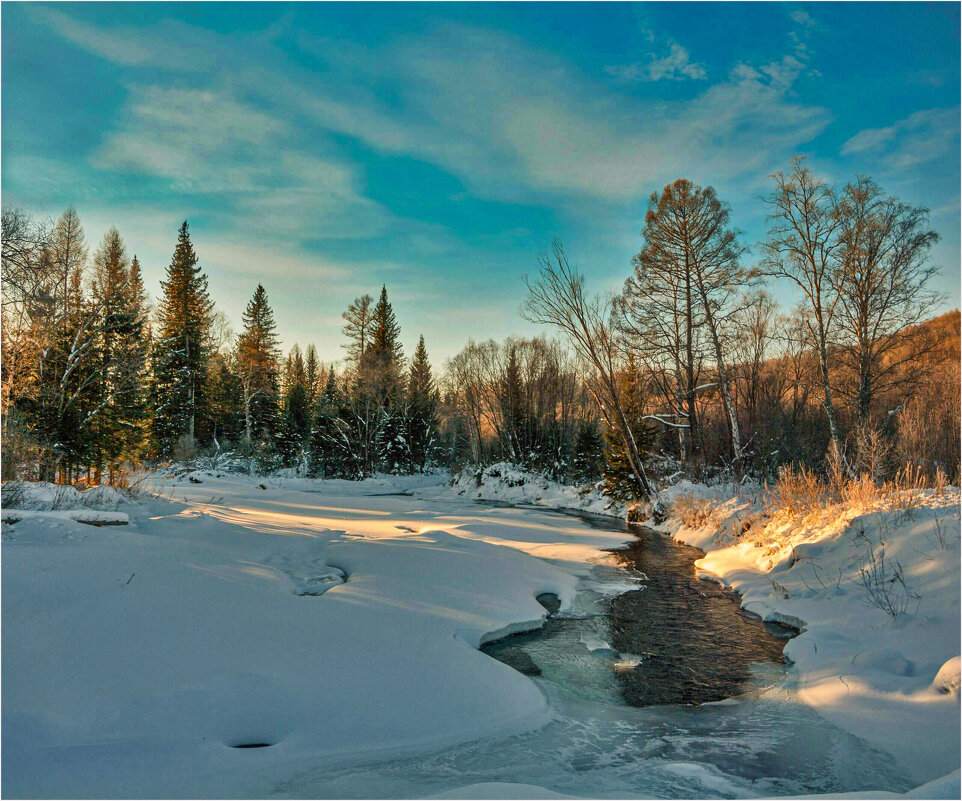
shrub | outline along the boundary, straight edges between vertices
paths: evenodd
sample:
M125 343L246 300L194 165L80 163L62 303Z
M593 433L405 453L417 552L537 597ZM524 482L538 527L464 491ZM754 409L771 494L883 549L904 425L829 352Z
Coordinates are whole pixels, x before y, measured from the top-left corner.
M881 539L877 547L868 536L864 529L860 529L855 538L856 547L862 549L859 558L861 563L854 581L866 591L865 602L871 606L880 609L894 619L904 615L912 605L917 609L920 596L909 588L905 580L902 565L897 561L886 561L885 544Z
M768 491L766 499L766 509L770 515L784 514L793 517L804 516L818 509L825 508L829 499L828 487L814 472L803 466L796 468L789 464L780 468L778 478L775 483Z
M692 493L679 494L674 500L672 508L674 515L688 528L700 528L710 524L717 528L722 522L717 513L714 503L711 499L696 496Z

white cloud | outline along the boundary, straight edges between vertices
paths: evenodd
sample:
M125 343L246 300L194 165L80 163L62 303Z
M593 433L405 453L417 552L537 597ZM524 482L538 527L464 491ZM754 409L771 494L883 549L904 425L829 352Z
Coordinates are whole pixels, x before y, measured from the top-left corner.
M644 81L657 81L665 79L680 80L684 79L701 80L706 78L707 73L703 65L691 62L688 51L682 46L674 41L669 44L669 53L658 59L653 53L647 63L636 63L624 66L613 66L605 69L608 73L622 80L631 81L637 80Z
M266 35L250 38L242 52L226 50L217 34L210 34L210 51L223 58L210 86L191 90L160 86L133 89L125 115L107 137L95 160L99 166L165 176L180 190L249 192L238 208L265 212L276 199L274 219L288 219L295 206L310 204L312 220L331 216L336 201L353 207L369 221L359 227L365 234L383 225L385 213L363 195L350 167L335 169L320 156L319 172L308 183L302 170L286 170L271 152L294 152L286 144L298 131L322 142L333 133L355 138L380 151L423 159L460 177L475 195L514 202L533 202L546 193L623 200L648 193L652 182L668 180L681 170L707 182L743 174L775 159L784 159L828 124L828 112L792 101L789 94L805 60L797 54L762 66L739 66L726 78L685 101L660 101L640 98L594 82L557 55L540 51L507 33L448 24L432 30L431 35L399 37L376 47L300 35L300 45L316 56L324 68L308 72L291 65ZM667 55L646 65L648 79L702 78L705 70L674 42ZM135 63L116 41L127 32L84 26L84 34L69 33L105 57ZM168 27L139 32L138 48L157 54L175 45ZM67 17L57 12L51 24L67 36ZM181 27L192 44L199 31ZM341 230L339 218L327 230Z
M759 67L738 67L725 79L686 101L655 101L631 96L594 83L554 55L535 50L504 34L449 25L428 39L407 39L371 53L356 47L346 53L334 43L313 42L309 45L330 64L335 74L350 73L361 83L381 81L394 100L390 106L377 95L358 92L333 92L322 98L305 91L302 107L310 110L319 125L359 138L378 150L422 157L458 175L476 195L521 202L545 193L579 194L609 200L636 197L651 190L651 182L669 180L679 171L703 174L710 167L712 181L742 174L774 159L784 159L823 129L830 119L826 110L793 102L788 95L804 63L793 55ZM301 90L288 84L292 103Z
M131 87L126 109L118 125L108 133L91 163L101 169L167 178L173 190L188 194L222 194L230 213L247 221L243 224L275 237L344 238L375 236L384 230L390 213L365 196L352 166L336 160L298 152L287 143L293 125L240 100L231 89L182 89L163 86Z
M116 64L127 66L141 66L152 65L179 72L204 71L215 67L224 49L219 42L214 46L214 38L207 31L173 20L167 20L158 26L146 27L121 26L103 28L62 12L51 6L38 4L29 5L29 12L36 21L46 24L59 35L71 42Z
M789 15L793 22L801 26L808 28L816 27L817 24L808 12L801 9L797 9L792 11Z
M958 148L959 138L959 108L934 108L913 113L887 127L864 129L845 142L840 150L843 155L866 153L879 156L885 165L896 170L905 170L936 159L948 152Z

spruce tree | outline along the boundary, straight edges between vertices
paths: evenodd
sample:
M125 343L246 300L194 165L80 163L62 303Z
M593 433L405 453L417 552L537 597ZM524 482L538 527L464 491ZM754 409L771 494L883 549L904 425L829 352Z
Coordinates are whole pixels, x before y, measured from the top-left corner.
M408 438L411 466L420 472L434 460L437 451L439 422L438 417L439 394L434 382L423 335L419 339L411 365L408 386Z
M282 427L277 445L277 450L281 458L282 467L292 467L301 463L301 458L307 445L311 427L311 416L306 389L303 383L294 383L286 393L284 398Z
M244 418L244 440L249 445L258 444L277 433L278 423L279 370L278 363L280 355L276 326L265 288L259 283L243 315L244 329L237 341L236 368L242 391L242 407Z
M320 383L322 376L322 366L318 360L316 348L313 344L309 344L306 350L305 357L305 375L308 398L311 409L314 409L319 395L322 389Z
M283 401L283 423L278 448L283 466L290 467L301 463L301 457L307 447L311 426L311 405L306 386L307 380L305 365L299 346L295 344L287 359L285 371L285 389Z
M326 478L355 477L349 456L350 441L347 434L348 427L343 420L342 398L337 383L333 368L329 368L326 384L318 399L316 406L309 445L309 470L311 475Z
M369 379L376 398L386 407L398 399L402 388L401 368L403 364L403 353L400 341L400 328L389 300L386 287L382 286L379 299L373 310L370 343L366 350L362 361L369 375Z
M97 355L99 374L97 384L97 411L90 423L87 436L96 453L95 462L98 480L101 465L106 465L112 475L122 458L133 458L139 454L143 441L143 425L146 414L145 400L143 392L146 357L145 325L146 301L138 261L128 262L123 241L116 229L110 228L94 256L93 300L98 312Z
M593 483L601 476L605 463L604 441L596 419L579 421L572 460L571 475L574 480L580 483Z
M163 293L158 310L156 339L152 357L154 380L153 437L155 450L162 456L172 455L179 441L191 449L203 431L207 409L206 385L208 354L208 339L213 307L207 288L207 278L198 264L198 259L191 242L188 224L185 220L180 229L172 260L167 269L167 279L161 283Z
M645 418L644 402L645 398L642 382L634 357L630 354L627 366L621 375L620 400L639 454L645 455L652 449L657 431ZM641 490L630 464L627 452L618 431L609 430L604 433L608 448L606 455L606 466L603 472L605 494L617 500L628 502L642 499Z
M88 463L92 448L84 433L98 406L97 314L93 305L82 289L87 256L84 233L77 212L70 207L57 221L39 256L36 270L39 283L29 308L29 326L27 342L36 344L37 369L31 385L17 400L18 410L39 450L39 471L41 480L71 479L79 466Z
M240 378L234 369L233 358L229 353L217 351L210 357L208 382L211 428L213 443L218 450L242 438L244 430L243 397L243 389Z
M379 299L373 310L370 343L362 359L362 389L371 399L375 416L374 440L376 464L371 466L390 473L400 473L407 469L410 459L410 450L406 437L407 423L407 404L404 396L403 365L403 354L400 342L400 328L389 300L386 287L382 286Z

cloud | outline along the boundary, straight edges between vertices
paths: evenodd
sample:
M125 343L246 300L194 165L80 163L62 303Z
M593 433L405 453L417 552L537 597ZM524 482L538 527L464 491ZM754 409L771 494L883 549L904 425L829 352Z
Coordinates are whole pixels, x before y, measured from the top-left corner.
M159 66L171 71L186 72L207 70L215 67L226 48L221 42L214 46L209 32L170 19L157 26L147 27L121 26L103 28L62 12L51 5L29 4L29 12L34 20L48 26L63 38L113 63L125 66Z
M121 39L129 38L157 64L158 55L186 43L221 59L205 85L186 89L162 84L132 87L129 104L95 156L96 166L166 177L179 191L236 193L237 209L268 216L274 223L307 221L327 235L367 235L384 227L387 213L364 196L355 168L322 155L310 180L274 153L296 154L297 132L323 143L346 135L380 152L419 158L458 176L475 196L501 201L538 203L548 195L589 197L605 201L635 198L678 173L709 173L712 181L733 177L786 157L823 129L830 119L826 109L798 104L789 96L805 60L799 53L766 64L736 66L727 77L684 101L651 100L594 81L562 58L502 32L454 24L435 26L429 35L404 35L374 46L300 34L297 42L323 66L309 71L296 66L274 46L274 34L249 37L242 48L225 48L218 34L208 33L209 47L196 47L199 29L163 22L149 29L73 27L60 11L44 17L55 30L108 58L135 66L141 63ZM646 80L703 79L706 71L673 41L667 54L638 69ZM337 206L352 209L363 222L352 232L349 215L336 216ZM296 213L303 204L311 208L306 221Z
M311 92L301 103L322 127L360 139L377 150L421 157L457 175L476 195L515 202L533 201L546 194L581 195L606 200L623 200L647 193L653 181L671 180L679 172L702 172L710 166L713 180L743 174L775 159L783 159L826 127L831 118L825 109L800 104L789 99L792 87L805 62L793 55L756 67L740 64L724 79L685 101L662 101L636 97L593 82L557 56L534 49L506 34L448 25L429 39L405 39L372 52L359 48L346 52L326 41L306 43L338 73L352 74L359 83L379 81L392 103L371 92L333 92L322 98ZM289 84L286 91L301 91Z
M629 81L657 81L665 79L678 80L688 79L699 80L705 79L707 75L705 68L700 64L691 62L688 51L682 46L675 42L671 42L669 46L669 54L657 59L654 54L650 54L650 59L646 64L636 63L630 65L606 67L606 72L622 80Z
M805 28L812 28L817 27L817 23L811 16L809 13L801 9L792 10L789 15L793 22Z
M879 156L885 165L896 170L904 170L932 161L957 148L959 140L959 108L934 108L913 113L889 126L862 130L844 143L840 151L842 155L866 153Z
M116 127L109 131L91 163L100 169L165 178L174 191L187 194L221 195L230 215L248 220L244 225L276 237L349 238L376 236L384 230L390 214L378 204L366 197L353 167L338 160L299 152L289 144L294 126L242 99L231 88L185 89L154 85L130 87L127 105Z

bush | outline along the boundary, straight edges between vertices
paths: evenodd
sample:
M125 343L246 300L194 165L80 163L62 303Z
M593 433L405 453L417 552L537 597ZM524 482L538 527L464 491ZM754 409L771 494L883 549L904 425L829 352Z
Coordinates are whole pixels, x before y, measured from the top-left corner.
M26 482L18 480L4 482L0 494L0 507L5 508L17 508L21 507L25 499L26 493Z
M898 561L886 561L885 544L881 539L877 547L871 540L863 528L855 536L856 547L862 551L859 556L861 563L854 581L866 591L865 602L870 606L880 609L894 619L904 615L912 605L917 609L920 596L911 590L906 583L902 566Z
M710 499L696 496L692 493L679 494L673 501L672 512L687 528L699 528L709 525L717 527L721 524L722 520L718 514L714 502Z

